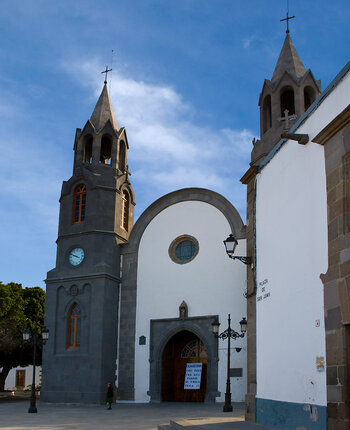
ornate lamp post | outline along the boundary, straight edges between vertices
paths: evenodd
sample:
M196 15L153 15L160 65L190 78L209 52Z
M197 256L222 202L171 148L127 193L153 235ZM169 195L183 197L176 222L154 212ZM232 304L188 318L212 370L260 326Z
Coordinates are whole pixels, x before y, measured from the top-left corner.
M226 330L219 334L219 328L220 324L217 319L212 325L214 334L217 338L225 340L226 339L228 340L227 353L227 376L225 398L225 403L223 408L223 412L232 412L231 396L230 383L230 341L232 337L232 339L243 338L245 334L247 326L247 322L246 318L242 318L240 322L241 328L241 333L236 332L235 330L231 329L231 319L229 313L228 318L228 327Z
M37 413L36 403L35 380L36 359L37 343L41 341L44 345L48 339L49 335L49 329L44 326L41 331L41 335L42 339L40 339L34 330L32 334L34 348L33 351L33 363L32 384L31 391L30 406L27 413ZM29 341L31 333L29 329L25 329L23 332L23 339L27 342Z

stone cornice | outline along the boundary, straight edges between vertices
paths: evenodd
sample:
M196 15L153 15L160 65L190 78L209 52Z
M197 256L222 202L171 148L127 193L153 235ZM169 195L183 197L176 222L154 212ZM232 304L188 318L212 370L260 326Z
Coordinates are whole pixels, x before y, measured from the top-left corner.
M251 180L251 179L255 177L258 170L257 166L251 166L247 171L242 177L240 180L243 184L248 184Z
M175 321L173 322L184 321L182 322L191 321L195 321L199 319L201 320L208 319L206 320L218 319L218 315L202 315L204 316L200 316L182 317L184 318L179 317L167 318L155 319L151 319L150 322L168 322Z
M323 145L328 141L340 130L350 123L350 103L346 108L327 125L318 135L313 138L312 142L317 143Z
M110 235L114 236L124 242L126 242L128 241L117 233L112 231L96 230L89 230L91 231L82 232L80 231L76 233L64 234L61 235L57 238L56 243L58 243L61 239L65 238L69 238L78 236L94 234Z
M121 278L112 275L107 273L97 273L89 275L81 276L64 277L58 278L46 279L44 280L46 284L56 283L60 283L60 282L64 283L69 282L83 281L90 280L98 278L106 278L115 281L119 283L121 282Z

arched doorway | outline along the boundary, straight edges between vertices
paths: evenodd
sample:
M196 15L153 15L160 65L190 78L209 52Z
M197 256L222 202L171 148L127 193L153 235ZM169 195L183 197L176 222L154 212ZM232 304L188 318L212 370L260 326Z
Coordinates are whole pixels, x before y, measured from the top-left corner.
M191 402L204 402L206 394L207 382L207 352L203 343L197 335L187 330L183 330L176 334L168 341L163 350L162 357L162 401ZM202 371L200 389L184 389L184 385L187 363L202 363Z

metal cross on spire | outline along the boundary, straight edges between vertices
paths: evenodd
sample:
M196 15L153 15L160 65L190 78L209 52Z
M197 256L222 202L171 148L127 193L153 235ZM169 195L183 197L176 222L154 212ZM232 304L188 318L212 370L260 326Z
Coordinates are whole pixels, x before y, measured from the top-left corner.
M107 73L111 71L112 71L112 69L108 69L108 66L106 66L106 70L101 72L101 74L105 73L105 79L104 84L107 84Z
M286 18L280 20L282 23L282 21L286 21L287 27L286 32L288 35L289 31L289 20L295 18L295 16L289 17L288 12L287 10Z

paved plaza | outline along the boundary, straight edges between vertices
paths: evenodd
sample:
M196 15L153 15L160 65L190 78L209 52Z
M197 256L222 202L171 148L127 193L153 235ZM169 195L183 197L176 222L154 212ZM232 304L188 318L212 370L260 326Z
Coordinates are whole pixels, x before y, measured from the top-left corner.
M78 429L89 430L157 430L170 424L170 420L180 424L179 428L197 430L268 430L269 428L244 421L244 404L233 404L233 413L222 413L222 404L182 403L138 404L123 403L113 404L113 410L107 410L105 406L91 405L76 405L48 404L37 401L38 414L28 414L29 400L1 399L0 404L0 428L6 430L74 430Z

